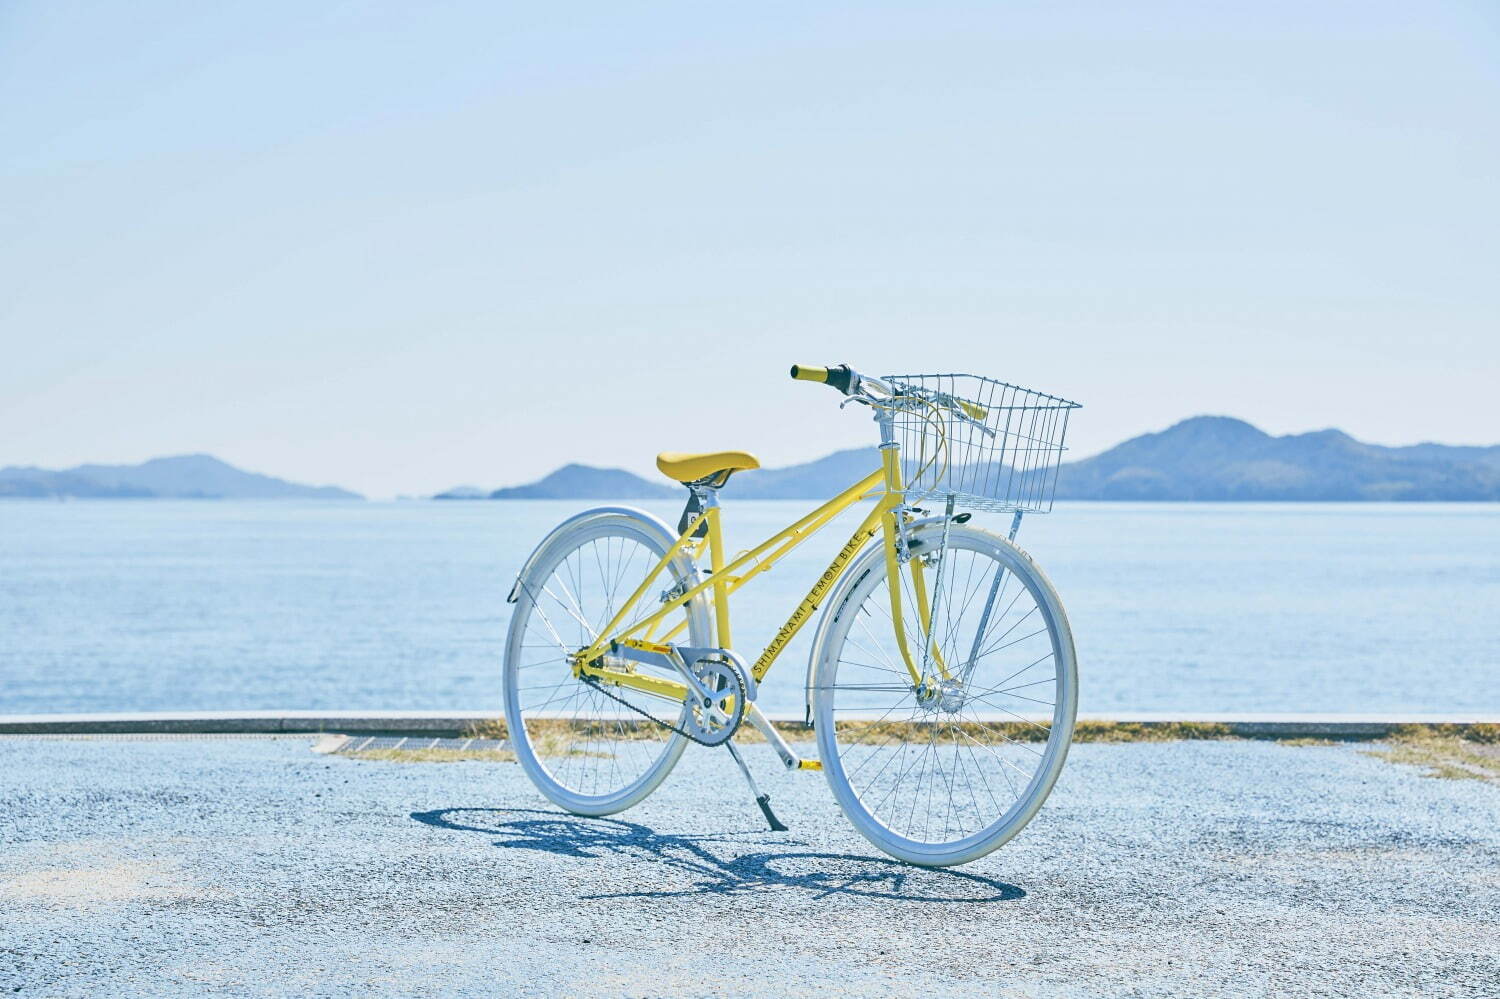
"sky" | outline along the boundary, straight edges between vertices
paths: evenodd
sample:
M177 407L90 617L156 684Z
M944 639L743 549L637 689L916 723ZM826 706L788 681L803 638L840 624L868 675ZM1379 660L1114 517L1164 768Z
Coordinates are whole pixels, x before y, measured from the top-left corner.
M771 467L874 441L875 426L827 390L787 379L789 364L847 363L870 373L970 371L1081 401L1069 440L1078 458L1200 412L1236 415L1278 434L1336 426L1377 443L1500 442L1500 6L1473 2L1051 3L288 3L8 3L0 6L0 464L67 465L205 451L252 470L384 496L529 481L570 460L649 473L657 450L752 449Z

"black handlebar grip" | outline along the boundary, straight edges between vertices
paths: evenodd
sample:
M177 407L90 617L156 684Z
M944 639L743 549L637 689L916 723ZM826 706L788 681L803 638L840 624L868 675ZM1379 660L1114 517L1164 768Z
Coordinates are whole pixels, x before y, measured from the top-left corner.
M855 376L847 364L830 367L821 367L801 365L792 365L790 372L792 379L818 382L832 386L847 396L853 391Z

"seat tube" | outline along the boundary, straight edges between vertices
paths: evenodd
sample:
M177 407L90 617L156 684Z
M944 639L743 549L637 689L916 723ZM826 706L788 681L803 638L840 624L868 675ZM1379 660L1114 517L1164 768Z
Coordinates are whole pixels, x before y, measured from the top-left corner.
M721 524L722 510L717 499L716 490L710 488L703 491L699 498L707 516L711 572L714 582L712 586L718 647L725 649L732 649L732 641L728 601L729 595L727 581L723 578L724 552Z

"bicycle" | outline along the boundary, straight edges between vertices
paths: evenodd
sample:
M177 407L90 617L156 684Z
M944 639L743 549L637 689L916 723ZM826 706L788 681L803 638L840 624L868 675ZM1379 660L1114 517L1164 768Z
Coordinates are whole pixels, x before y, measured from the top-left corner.
M868 377L843 364L828 368L792 366L792 378L827 384L872 412L880 431L880 467L756 547L727 558L718 493L734 474L759 468L756 457L743 451L658 455L657 467L689 490L676 534L656 517L629 507L598 507L567 519L543 539L522 567L507 598L514 606L504 661L505 721L512 750L534 784L552 802L577 815L602 816L630 808L660 786L689 743L727 747L772 829L784 829L732 741L746 721L767 740L788 769L822 770L846 818L874 845L899 860L926 866L956 866L982 857L1012 838L1041 808L1066 759L1078 702L1076 656L1066 615L1052 583L1014 541L1023 513L1050 511L1072 402L972 374ZM874 506L752 665L733 649L729 597L843 512L869 498ZM822 605L803 694L820 757L802 758L756 705L758 688L779 654ZM1011 512L1007 538L970 525L973 512ZM941 514L918 504L941 501Z

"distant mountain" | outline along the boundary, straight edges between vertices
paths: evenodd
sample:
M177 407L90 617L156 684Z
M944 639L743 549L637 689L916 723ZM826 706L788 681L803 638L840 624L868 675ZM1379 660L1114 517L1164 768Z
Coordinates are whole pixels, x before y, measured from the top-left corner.
M1095 457L1064 465L1058 474L1058 499L1141 500L1401 500L1500 501L1500 447L1451 446L1427 443L1398 448L1362 443L1336 429L1276 437L1236 418L1202 415L1181 422L1161 432L1135 437ZM877 448L843 450L802 465L737 473L724 493L728 499L827 499L879 466ZM681 497L680 487L650 482L622 470L569 465L535 484L494 491L490 498L602 499Z
M360 499L358 494L332 486L306 486L267 476L243 471L209 455L198 454L153 459L137 465L108 465L88 464L58 471L29 467L0 467L0 497L47 498L182 498L205 499Z
M737 473L731 481L726 494L739 498L774 499L829 498L881 467L880 451L875 447L839 451L814 461L778 469L766 469Z
M435 495L432 499L660 499L686 496L681 486L649 481L625 470L599 468L577 464L570 464L533 483L494 490L489 493L471 486L460 486ZM733 497L763 499L826 497L863 477L880 464L878 448L840 451L813 462L780 469L766 469L737 473L729 488Z
M625 470L596 468L579 464L569 464L532 484L498 489L488 495L490 499L643 499L674 498L682 494L681 487L672 487L647 481Z
M489 491L470 485L454 487L430 497L436 500L482 500L490 498Z
M1337 429L1275 437L1237 418L1204 416L1187 419L1161 432L1135 437L1095 457L1063 466L1059 475L1057 498L1131 500L1294 500L1317 501L1405 500L1500 501L1500 447L1455 447L1433 444L1387 447L1362 443Z

